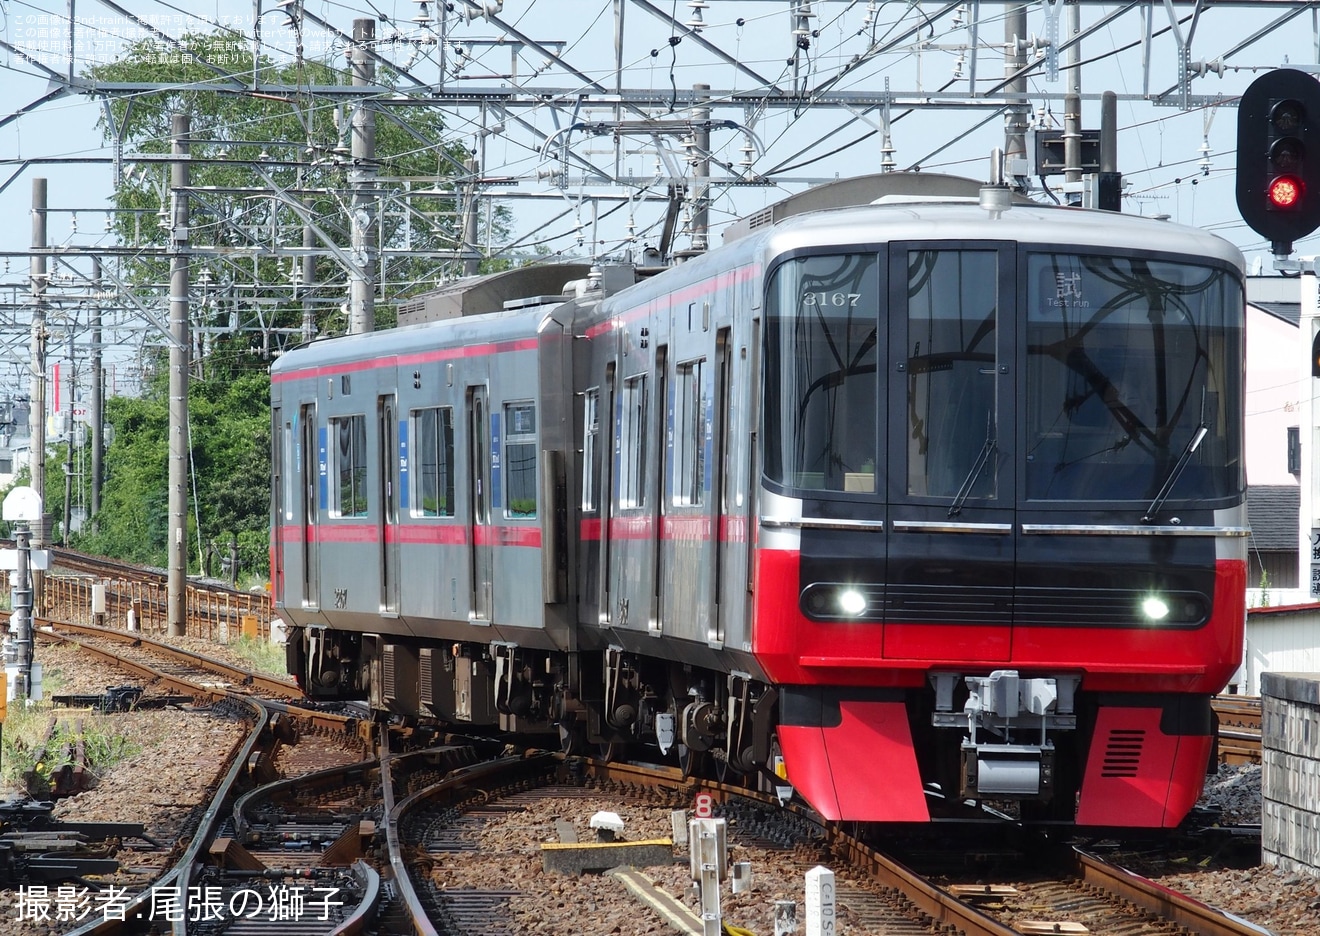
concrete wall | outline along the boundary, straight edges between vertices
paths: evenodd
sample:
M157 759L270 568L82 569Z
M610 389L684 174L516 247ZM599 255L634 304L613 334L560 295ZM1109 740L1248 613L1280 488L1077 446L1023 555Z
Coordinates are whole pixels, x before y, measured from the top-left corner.
M1262 680L1262 861L1286 871L1320 874L1320 677L1305 674L1265 673Z

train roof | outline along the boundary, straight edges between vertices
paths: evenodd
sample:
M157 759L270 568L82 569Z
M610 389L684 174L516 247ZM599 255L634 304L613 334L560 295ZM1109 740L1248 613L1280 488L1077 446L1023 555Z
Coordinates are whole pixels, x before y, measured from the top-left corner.
M1007 208L988 210L972 199L916 201L901 200L801 214L785 219L759 235L766 255L828 243L878 244L898 240L923 241L1008 241L1055 246L1065 250L1121 247L1144 252L1184 254L1197 258L1217 260L1245 272L1245 260L1236 245L1201 229L1151 218L1101 210L1017 203Z
M752 262L770 263L781 253L827 245L877 247L890 241L1015 242L1070 251L1121 248L1218 262L1245 273L1245 260L1235 245L1203 230L1151 218L1098 210L1044 205L1016 200L989 209L962 194L893 194L868 204L822 208L786 216L657 277L646 279L622 291L589 316L607 315L734 266ZM406 353L423 344L452 346L536 335L545 319L573 297L567 294L560 297L541 295L521 309L509 309L397 327L366 334L323 339L285 353L272 364L272 374Z
M556 297L551 303L522 309L512 309L383 329L368 333L320 338L284 353L271 364L272 375L297 371L302 369L384 358L417 350L422 347L455 347L469 344L488 343L535 336L546 317L551 315L563 302Z

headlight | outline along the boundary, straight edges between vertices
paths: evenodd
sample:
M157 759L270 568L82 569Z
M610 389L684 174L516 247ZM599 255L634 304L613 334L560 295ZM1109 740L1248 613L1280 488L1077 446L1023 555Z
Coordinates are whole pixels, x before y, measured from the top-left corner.
M1170 608L1167 602L1158 596L1148 596L1141 603L1141 611L1149 621L1163 621L1170 614Z
M838 595L838 604L841 611L846 615L854 617L859 616L865 612L867 605L866 597L856 589L849 588L840 591Z

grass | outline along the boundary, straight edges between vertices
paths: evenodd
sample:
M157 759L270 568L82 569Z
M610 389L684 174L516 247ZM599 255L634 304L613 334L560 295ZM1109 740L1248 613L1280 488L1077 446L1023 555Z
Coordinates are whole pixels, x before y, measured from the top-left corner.
M87 767L93 777L99 778L113 765L139 752L140 746L118 731L113 718L86 712L62 711L50 741L44 745L44 753L40 762L36 760L37 752L42 749L50 723L56 712L48 703L23 704L10 702L0 737L0 779L7 788L26 789L24 776L35 767L37 780L32 791L36 796L48 793L52 776L71 761L70 754L78 739L74 728L76 720L82 722L82 738Z
M249 668L255 672L281 676L286 675L286 659L284 645L245 636L242 636L228 645L230 650L249 663Z

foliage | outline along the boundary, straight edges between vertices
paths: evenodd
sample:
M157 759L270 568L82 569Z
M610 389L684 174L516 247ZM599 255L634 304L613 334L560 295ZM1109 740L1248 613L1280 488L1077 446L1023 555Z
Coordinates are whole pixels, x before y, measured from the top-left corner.
M105 139L126 156L113 199L113 234L125 246L145 248L114 267L118 283L159 310L162 286L170 281L170 259L160 248L168 245L172 210L172 128L174 114L189 116L190 306L195 338L189 399L191 464L187 540L194 573L202 571L199 553L226 556L236 543L240 576L267 575L270 471L268 362L286 336L300 334L306 313L320 334L344 331L353 184L363 168L352 164L350 130L358 99L324 93L330 86L350 84L340 49L328 50L326 61L255 59L245 37L222 29L180 37L183 52L149 37L134 44L115 62L94 66L81 77L108 92L101 127ZM460 262L435 258L459 244L456 192L471 153L448 138L438 105L418 98L404 109L392 93L388 105L375 101L376 147L373 242L397 252L375 272L382 294L391 302L431 289L438 279L462 272ZM143 396L106 400L105 421L116 433L105 453L101 511L78 535L57 530L53 536L83 550L159 567L167 566L169 439L168 352L159 333L145 348ZM58 522L63 518L65 452L57 447L47 458L46 508ZM303 243L303 228L310 219L331 256L318 256L308 282L299 282L304 263L280 251ZM377 307L377 327L392 325L393 306L384 301ZM489 224L502 240L509 216L498 209ZM374 80L387 89L399 85L399 77L383 69ZM72 461L90 473L90 458ZM432 256L399 256L402 248Z
M265 640L255 640L244 635L228 645L230 650L249 663L249 668L256 672L280 676L287 676L285 646Z
M212 543L224 555L232 538L240 544L240 569L265 576L268 568L268 514L270 474L268 397L269 376L255 371L224 380L214 378L191 383L189 398L191 473L197 499L187 518L192 571L201 571L196 522L200 522L202 543ZM107 421L115 427L115 443L107 449L104 461L106 477L100 514L82 532L69 538L78 549L159 567L168 565L168 378L158 375L141 399L111 398L106 405ZM62 507L62 490L52 493L50 509L56 517Z
M225 254L210 253L205 272L193 271L193 285L209 327L246 329L215 336L205 349L208 369L262 366L281 330L299 331L305 309L314 312L319 333L344 332L347 275L341 258L318 256L312 283L298 287L302 261L277 256L272 247L301 246L304 222L310 218L336 248L349 246L352 185L361 167L353 165L350 131L356 99L317 93L316 89L351 83L339 60L255 61L243 36L222 30L182 35L183 55L149 38L132 45L119 60L90 69L84 77L96 83L156 83L158 91L111 96L100 127L107 142L123 139L130 154L165 158L172 152L172 119L177 113L190 117L190 244L227 249ZM446 140L440 107L421 103L405 108L375 106L375 215L382 230L371 238L387 247L436 252L453 251L459 241L453 178L466 172L467 148ZM129 246L166 245L171 216L169 159L130 161L115 194L115 234ZM405 298L434 287L437 277L461 272L456 262L394 256L376 272L389 299ZM168 257L133 259L123 271L126 281L155 292L168 278ZM380 304L376 323L383 328L393 323L393 306ZM389 88L397 82L397 75L382 70L374 81ZM260 76L261 91L252 88L254 73ZM442 194L412 195L415 190Z
M11 701L0 737L3 763L0 775L8 786L22 787L24 775L35 769L34 793L49 790L54 774L71 762L69 751L81 736L87 768L95 778L101 777L113 765L139 752L141 748L119 731L114 719L80 713L81 735L76 734L73 719L59 719L48 742L47 733L53 715L50 705L38 703L27 706ZM43 755L37 762L38 752Z

